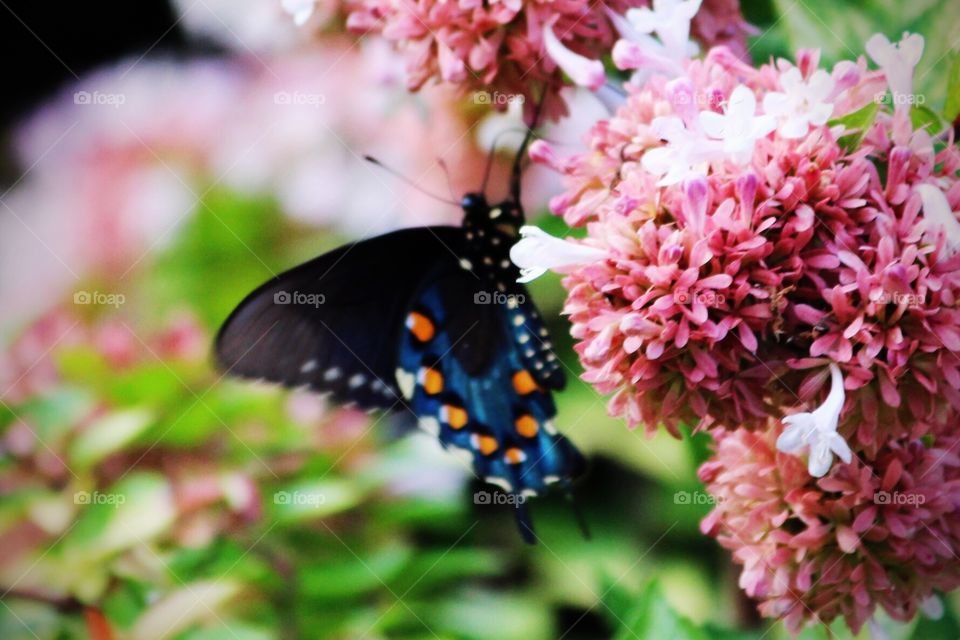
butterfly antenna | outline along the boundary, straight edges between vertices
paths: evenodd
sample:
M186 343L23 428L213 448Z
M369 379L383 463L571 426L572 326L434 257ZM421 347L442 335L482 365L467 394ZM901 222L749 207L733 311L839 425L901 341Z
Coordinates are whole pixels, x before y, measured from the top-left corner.
M541 113L549 91L545 89L535 107L530 125L527 130L514 161L511 173L510 191L513 199L516 203L520 203L520 189L522 162L528 147L535 134L535 130L539 123Z
M532 545L536 545L536 536L534 532L532 520L528 509L526 503L518 500L515 507L515 513L517 525L520 535L527 544Z
M445 161L441 157L436 159L437 164L441 167L445 174L449 193L450 193L451 199L456 200L457 198L456 194L453 188L450 172L448 166Z
M428 191L405 176L392 168L387 166L379 160L369 155L364 155L363 159L377 166L424 194L439 201L459 207L461 204L454 199L450 200L432 193Z
M587 522L582 512L575 501L573 493L569 486L566 489L565 497L569 504L574 514L575 519L585 540L591 540L592 536Z

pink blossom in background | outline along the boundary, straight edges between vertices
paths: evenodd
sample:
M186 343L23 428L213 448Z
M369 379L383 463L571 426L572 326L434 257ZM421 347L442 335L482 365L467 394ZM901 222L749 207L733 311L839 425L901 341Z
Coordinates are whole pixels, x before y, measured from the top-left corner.
M476 2L409 2L405 0L359 0L352 8L346 26L358 34L378 34L395 43L406 61L408 87L415 90L434 80L492 94L534 96L533 88L540 84L553 93L564 84L562 70L576 83L596 89L604 82L600 58L609 53L619 36L614 20L623 21L623 15L628 9L645 5L641 0L619 0L611 4L592 4L581 0L496 2L488 4ZM739 51L745 51L746 24L736 3L708 0L694 21L693 31L707 46L719 41L732 41ZM557 117L566 112L561 101L552 102L547 105L548 116ZM494 106L505 109L506 103L494 102Z
M486 152L474 145L467 120L448 88L435 87L417 96L406 95L394 58L383 42L353 47L345 38L329 42L324 49L271 62L271 72L258 74L247 88L244 108L231 114L230 134L213 149L212 171L231 187L245 192L275 195L284 211L307 223L336 226L355 236L367 236L402 226L458 222L461 215L458 206L442 203L364 160L362 155L371 155L433 194L449 199L480 186ZM442 166L441 161L449 167L450 181Z
M859 460L840 466L828 478L812 479L798 458L778 451L774 443L781 428L772 419L766 429L717 431L717 453L700 468L699 475L717 504L701 525L702 531L733 552L733 561L742 566L739 583L746 593L760 602L760 612L767 616L782 618L794 634L807 622L828 623L842 616L855 634L881 608L895 620L909 621L936 596L935 591L947 592L960 586L960 564L954 551L960 546L960 460L956 435L943 435L927 441L896 439L885 442L871 461Z
M169 242L177 227L196 206L195 194L203 192L211 150L225 134L225 118L238 100L245 78L239 66L215 62L175 63L154 61L131 61L94 73L37 111L19 130L15 151L25 175L5 199L8 206L0 220L0 290L9 305L3 322L17 323L50 306L78 284L80 277L122 274L141 259L146 251Z
M427 190L449 199L447 174L437 160L442 158L449 168L455 195L479 188L486 152L476 147L469 132L470 122L445 88L434 88L414 97L406 94L384 45L354 46L345 39L334 39L306 54L247 61L201 61L197 62L129 61L90 75L40 110L23 125L16 145L21 166L30 169L5 200L9 208L0 222L0 290L8 306L3 321L13 326L55 303L83 277L119 278L146 264L146 255L172 241L179 225L199 207L198 198L213 188L231 188L253 196L273 198L289 215L313 225L331 226L355 236L367 236L405 225L459 222L459 207L439 201L361 159L363 154L371 154ZM34 276L28 280L20 276L25 269Z
M180 24L195 37L208 38L242 55L260 55L301 48L310 44L311 40L328 31L335 31L342 26L344 1L336 0L205 0L201 3L188 0L173 0L174 9L180 15Z

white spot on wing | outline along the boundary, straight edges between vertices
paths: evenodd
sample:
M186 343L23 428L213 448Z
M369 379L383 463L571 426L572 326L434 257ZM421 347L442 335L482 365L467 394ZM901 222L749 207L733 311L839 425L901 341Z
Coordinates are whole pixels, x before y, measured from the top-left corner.
M429 433L435 436L438 436L440 432L440 423L436 418L429 416L420 418L418 423L420 428Z
M397 368L395 374L398 385L405 399L409 400L413 397L416 381L415 375L401 368Z
M504 478L495 476L488 476L483 479L488 483L492 484L501 488L505 491L512 492L513 488L510 482Z
M365 375L358 373L350 377L348 381L348 386L352 389L358 388L363 385L365 380Z
M317 359L310 359L303 364L300 369L300 373L309 373L317 368Z
M474 453L469 450L464 448L451 445L448 449L454 456L456 458L467 465L472 465L474 457Z

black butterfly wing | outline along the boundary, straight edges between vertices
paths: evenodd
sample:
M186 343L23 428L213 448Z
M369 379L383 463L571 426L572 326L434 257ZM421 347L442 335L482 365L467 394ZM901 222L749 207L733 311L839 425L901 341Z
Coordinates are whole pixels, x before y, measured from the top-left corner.
M333 399L342 403L353 402L366 409L395 407L402 399L396 385L397 345L411 299L429 273L459 269L457 255L463 255L463 233L458 227L430 227L401 230L343 246L277 276L249 294L226 320L217 337L215 351L219 366L227 373L332 394Z

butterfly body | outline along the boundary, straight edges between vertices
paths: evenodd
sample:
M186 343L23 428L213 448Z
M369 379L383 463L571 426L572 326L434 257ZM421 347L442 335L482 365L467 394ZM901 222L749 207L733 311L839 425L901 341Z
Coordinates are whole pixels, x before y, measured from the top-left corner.
M519 272L507 256L523 217L510 201L494 207L468 197L465 201L464 237L467 243L460 263L461 273L448 275L427 284L416 296L404 324L407 330L401 339L396 377L403 396L425 430L437 436L443 445L471 465L479 478L525 498L539 494L552 485L578 474L583 463L579 453L552 423L557 412L550 391L564 387L564 377L551 348L547 331L524 286L516 283Z
M516 282L520 272L509 259L509 249L517 238L524 218L517 196L491 208L480 194L469 194L463 199L464 219L462 227L426 227L401 230L341 247L273 278L249 295L228 318L217 337L216 353L221 367L230 373L328 393L339 403L354 403L365 409L410 410L424 430L436 435L443 446L471 466L477 476L516 496L522 535L532 543L532 530L523 501L559 483L569 494L569 484L584 468L583 456L553 425L556 409L550 392L564 388L565 379L550 345L548 333L524 286Z

